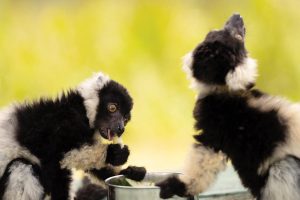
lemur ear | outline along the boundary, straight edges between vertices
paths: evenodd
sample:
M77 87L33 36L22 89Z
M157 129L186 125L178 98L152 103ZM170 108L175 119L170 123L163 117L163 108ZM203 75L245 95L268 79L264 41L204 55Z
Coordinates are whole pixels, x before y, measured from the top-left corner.
M235 38L241 41L244 41L245 35L245 29L243 19L240 14L233 14L228 20L225 25L224 28L224 30L230 31L228 32Z
M96 79L97 85L99 85L101 87L110 79L108 75L103 74L102 72L97 72L99 73L95 73L94 76Z
M85 80L79 84L78 89L82 96L86 99L92 99L97 98L97 91L101 90L105 84L109 82L110 80L109 76L104 74L101 72L97 73L94 73L93 76L88 79Z

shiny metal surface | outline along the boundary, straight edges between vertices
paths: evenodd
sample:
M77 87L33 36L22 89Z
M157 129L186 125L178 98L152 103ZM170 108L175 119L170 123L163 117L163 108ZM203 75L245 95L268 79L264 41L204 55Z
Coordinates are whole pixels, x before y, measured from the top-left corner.
M121 183L119 182L123 180L124 180L124 176L120 175L119 176L115 176L107 179L105 181L108 186L108 200L161 200L161 198L159 198L159 187L153 186L141 186L137 187L125 186L117 185ZM161 172L163 173L156 172L158 173L147 173L146 176L143 181L150 182L158 182L165 179L167 177L175 174L177 173L167 173ZM169 199L170 200L197 200L197 197L189 198L174 197Z

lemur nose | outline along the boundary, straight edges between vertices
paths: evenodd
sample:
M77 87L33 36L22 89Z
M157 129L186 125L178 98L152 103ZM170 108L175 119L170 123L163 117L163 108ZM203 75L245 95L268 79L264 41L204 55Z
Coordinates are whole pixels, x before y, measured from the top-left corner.
M117 129L117 133L120 134L122 134L124 132L125 128L124 127L119 125Z

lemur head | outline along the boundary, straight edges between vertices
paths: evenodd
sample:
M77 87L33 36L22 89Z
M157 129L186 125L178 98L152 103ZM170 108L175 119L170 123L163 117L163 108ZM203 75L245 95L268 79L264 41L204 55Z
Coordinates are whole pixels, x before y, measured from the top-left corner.
M111 140L115 136L121 136L125 129L126 124L130 120L131 116L131 111L133 104L132 99L127 90L120 84L112 80L107 76L101 73L97 73L91 78L81 83L77 89L83 98L89 122L90 127L95 129L96 131L100 133L103 138Z
M184 57L184 70L186 71L193 82L193 86L202 89L214 89L219 87L226 88L230 90L245 90L250 88L254 85L257 74L256 69L256 61L248 57L244 42L245 36L245 29L242 17L238 14L234 14L229 18L222 30L214 30L209 32L206 36L203 42L202 42L191 52Z

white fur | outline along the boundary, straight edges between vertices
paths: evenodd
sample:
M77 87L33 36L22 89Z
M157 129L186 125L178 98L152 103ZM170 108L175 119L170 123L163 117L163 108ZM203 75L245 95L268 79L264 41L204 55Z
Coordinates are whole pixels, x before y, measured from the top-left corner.
M263 162L259 168L258 173L263 175L269 168L273 163L284 158L288 155L293 155L300 158L300 122L300 104L294 104L283 98L275 96L263 95L263 97L250 99L248 103L251 107L255 108L263 112L267 112L275 109L278 113L278 119L287 126L287 132L285 133L286 137L286 141L282 141L282 143L279 143L275 149L273 154L269 158Z
M94 74L91 78L86 80L79 85L77 89L82 97L84 98L84 104L87 112L87 116L89 120L90 127L94 128L94 123L97 111L97 107L99 103L99 100L98 93L110 80L110 78L102 73L96 73L98 74Z
M51 200L51 196L50 195L46 195L44 199L45 200Z
M30 200L41 199L43 196L43 192L44 194L43 188L40 184L38 179L33 175L32 167L28 165L26 165L22 163L16 163L9 169L10 175L7 184L6 190L3 197L4 200Z
M101 140L100 134L96 132L95 134L95 138L94 139L96 140L95 144L91 145L85 145L81 147L78 149L74 149L68 152L64 155L64 157L60 163L62 169L63 168L70 169L74 168L80 170L88 170L94 168L99 169L105 166L105 162L106 158L108 144L104 144Z
M179 176L180 180L186 184L187 190L187 194L191 195L195 195L205 190L215 181L217 174L221 171L225 169L226 163L225 156L221 152L217 153L211 149L203 146L193 146L193 147L183 170L183 174Z
M255 83L255 82L257 75L257 67L256 60L248 57L243 60L242 64L241 64L237 66L231 71L227 74L225 79L226 81L226 83L230 90L234 90L232 91L239 90L245 90L248 84L251 83Z
M270 168L268 179L266 184L263 190L262 191L262 199L265 200L296 200L300 199L299 181L300 173L299 165L296 163L294 159L290 158L287 158L275 164Z
M71 200L75 199L76 193L83 185L82 177L80 176L83 171L77 171L73 169L71 170L72 174L70 186L69 193L69 200Z
M32 163L39 164L39 159L30 153L29 150L19 145L15 138L16 136L16 127L18 126L16 117L15 116L15 110L17 106L18 105L12 105L0 111L0 165L0 177L3 174L7 164L12 160L16 158L21 157L25 158L31 161Z
M196 79L193 77L192 68L193 58L193 54L192 52L188 52L183 58L183 66L182 68L185 73L186 73L187 77L191 82L190 84L190 88L194 89L199 92L200 91L201 91L205 88L206 84L202 83L201 83Z

